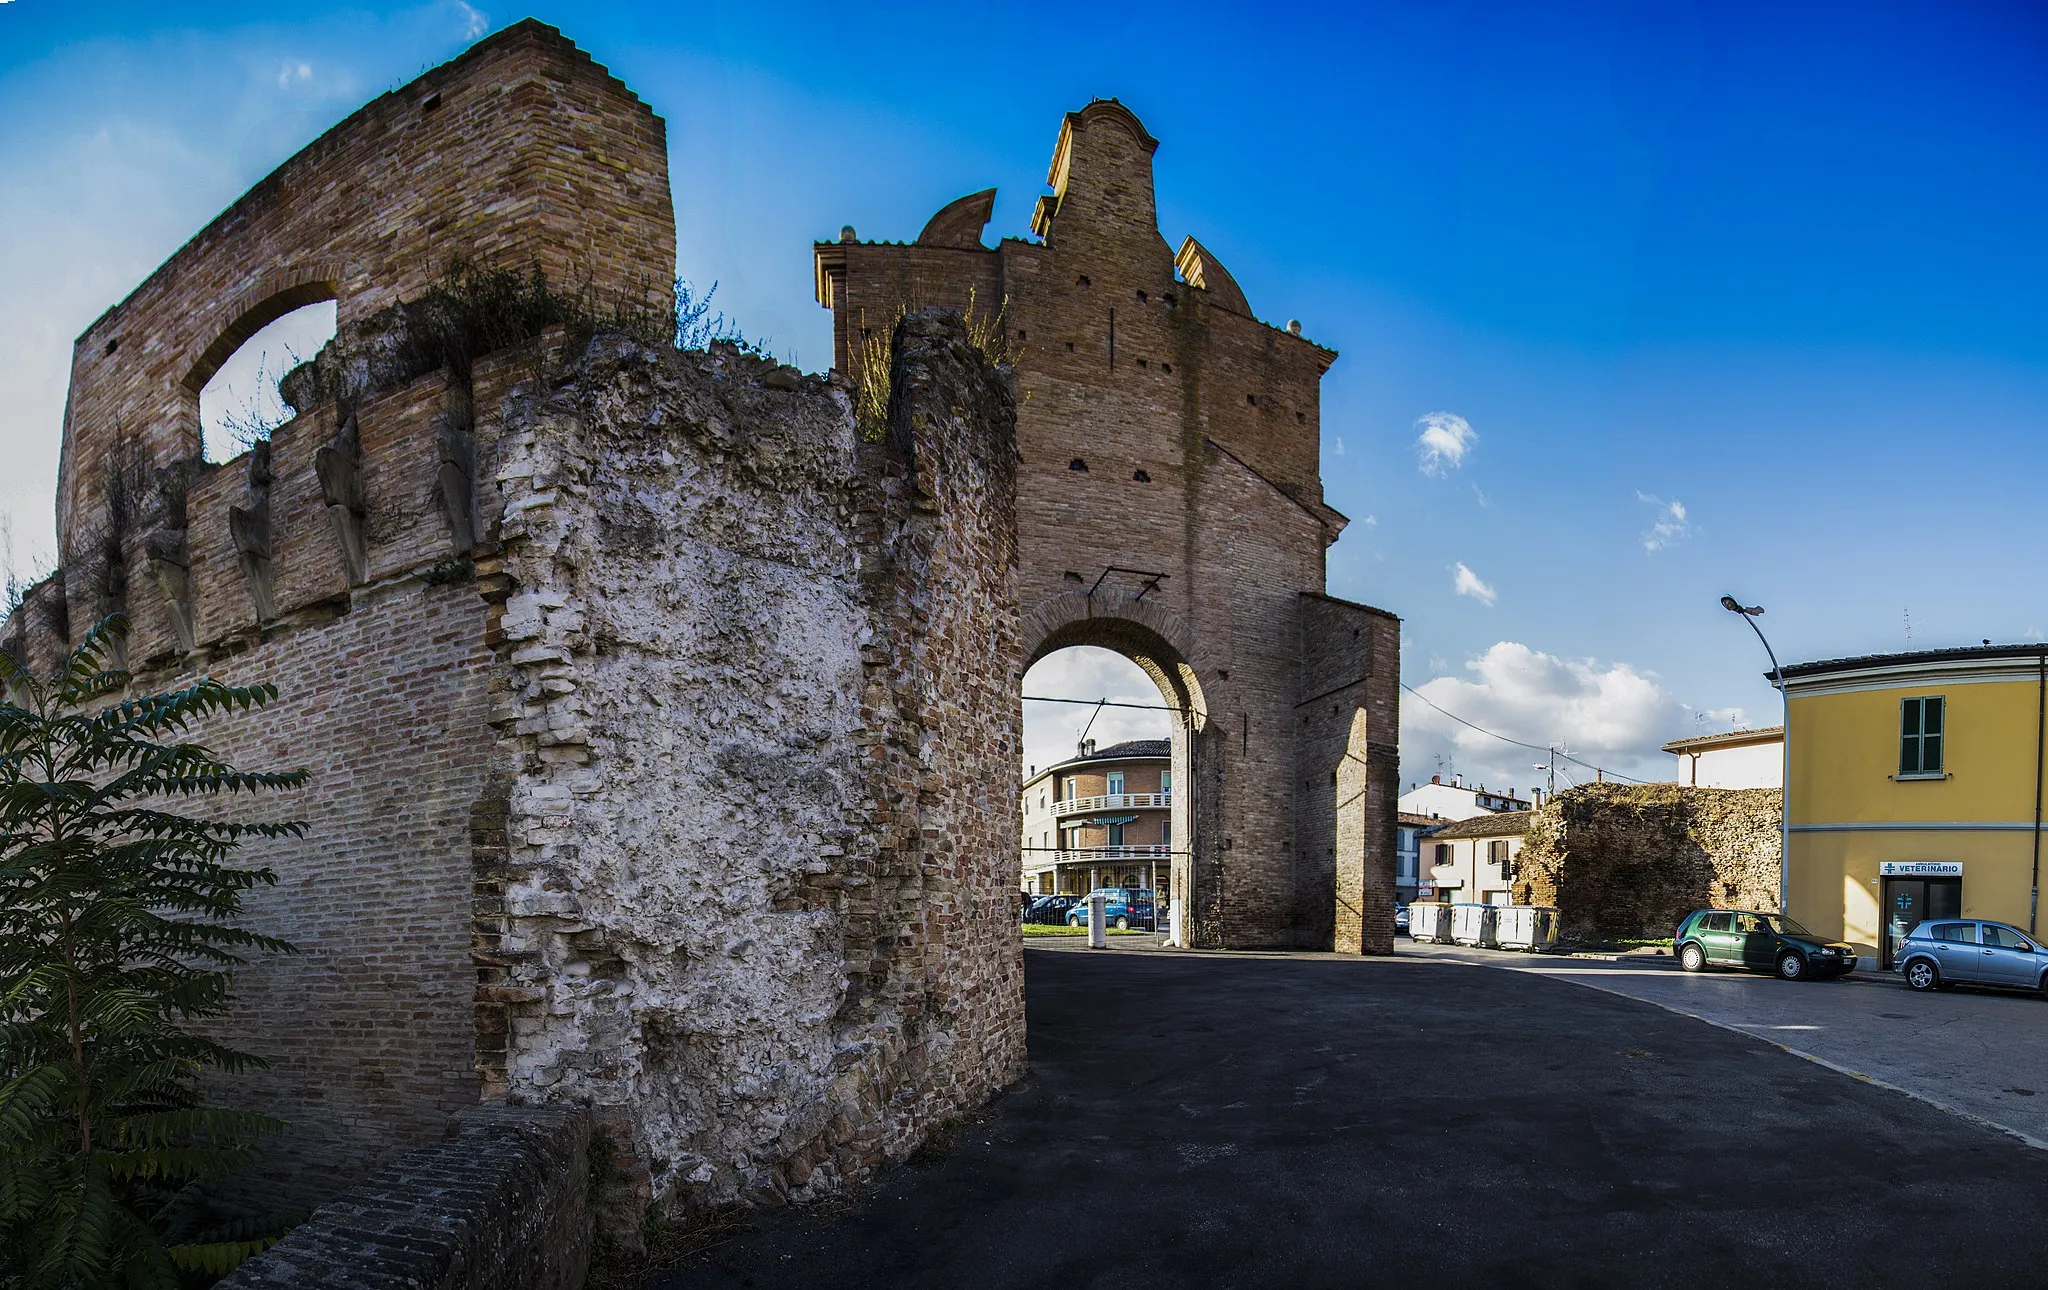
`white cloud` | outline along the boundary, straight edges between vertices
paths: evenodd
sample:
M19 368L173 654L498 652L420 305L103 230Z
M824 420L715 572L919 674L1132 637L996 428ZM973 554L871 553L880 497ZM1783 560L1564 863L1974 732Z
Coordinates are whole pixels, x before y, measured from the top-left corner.
M463 31L465 38L473 40L483 36L488 29L488 20L482 12L463 0L454 0L454 7L463 24Z
M1657 517L1651 528L1642 534L1641 539L1645 552L1653 552L1669 547L1689 537L1693 529L1685 506L1678 500L1667 501L1639 490L1636 495L1638 500L1655 506Z
M1368 514L1356 522L1364 528L1372 528L1377 527L1378 522L1376 516Z
M301 60L286 60L280 67L277 76L277 83L280 88L288 88L297 83L310 82L313 77L313 68L309 62Z
M1456 595L1473 597L1488 607L1494 606L1497 592L1491 586L1483 581L1467 566L1461 561L1454 566L1454 588Z
M1465 418L1449 412L1436 411L1419 418L1415 424L1423 428L1417 442L1422 474L1433 477L1441 477L1449 471L1460 467L1476 442L1477 435Z
M1333 455L1339 457L1344 456L1345 452L1344 442L1341 436L1337 436L1333 438Z
M1171 713L1155 708L1095 708L1078 704L1029 702L1024 704L1024 763L1041 768L1073 757L1082 728L1101 747L1131 739L1157 739L1171 736ZM1115 652L1092 647L1076 647L1056 652L1037 662L1024 676L1023 691L1025 695L1151 705L1165 704L1156 684L1136 665Z
M1416 687L1423 699L1475 725L1535 747L1522 749L1463 725L1406 694L1401 705L1403 765L1432 773L1440 758L1451 760L1470 777L1494 784L1526 787L1541 783L1533 763L1547 760L1541 749L1560 743L1572 756L1634 778L1668 779L1672 772L1657 745L1695 732L1686 711L1651 675L1622 662L1561 658L1504 640L1464 662L1464 676L1440 675ZM1595 772L1561 759L1559 787L1592 779ZM1425 775L1408 774L1405 783Z

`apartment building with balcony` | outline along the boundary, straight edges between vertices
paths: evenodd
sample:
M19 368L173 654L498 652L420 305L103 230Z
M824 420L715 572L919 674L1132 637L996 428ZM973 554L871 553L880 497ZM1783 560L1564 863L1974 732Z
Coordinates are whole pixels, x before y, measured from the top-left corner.
M1074 758L1029 774L1020 796L1023 823L1022 886L1031 893L1084 893L1100 886L1153 887L1166 900L1172 843L1170 817L1172 786L1169 740L1132 740L1097 749L1092 741L1082 745Z

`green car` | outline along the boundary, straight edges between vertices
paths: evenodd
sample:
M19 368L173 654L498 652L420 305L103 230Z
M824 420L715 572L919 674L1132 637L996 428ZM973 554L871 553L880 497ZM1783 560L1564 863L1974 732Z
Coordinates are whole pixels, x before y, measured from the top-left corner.
M1775 972L1781 979L1794 980L1812 977L1839 977L1853 970L1858 959L1855 948L1845 942L1825 940L1787 916L1740 910L1694 910L1681 920L1674 937L1674 950L1683 969L1694 973L1721 966Z

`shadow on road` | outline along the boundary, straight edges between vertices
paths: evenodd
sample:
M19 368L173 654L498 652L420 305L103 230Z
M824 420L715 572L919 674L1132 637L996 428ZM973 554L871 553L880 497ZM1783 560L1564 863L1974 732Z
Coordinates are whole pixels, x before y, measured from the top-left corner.
M2048 1159L2010 1139L1744 1038L1637 1001L1523 973L1486 971L1417 959L1027 951L1031 1075L965 1131L949 1158L898 1170L840 1213L765 1215L758 1230L656 1280L658 1286L1287 1286L1502 1285L1617 1286L1756 1284L1759 1267L1878 1285L2032 1276L2048 1239Z

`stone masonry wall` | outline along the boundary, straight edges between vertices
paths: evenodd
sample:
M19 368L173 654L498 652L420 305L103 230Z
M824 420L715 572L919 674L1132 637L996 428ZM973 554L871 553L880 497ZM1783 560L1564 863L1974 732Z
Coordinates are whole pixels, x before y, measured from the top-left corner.
M483 567L501 668L491 714L506 793L502 861L479 850L479 1034L505 1036L502 1066L484 1071L487 1093L593 1105L623 1164L613 1189L675 1209L820 1196L914 1150L932 1125L961 1113L1022 1074L1022 954L1012 925L1019 751L1011 407L1007 381L968 347L958 319L912 317L901 328L890 440L859 443L843 390L728 350L681 356L605 340L567 369L513 390L502 414L503 557Z
M1602 783L1561 792L1534 813L1519 859L1513 897L1519 902L1558 907L1562 936L1628 938L1668 936L1685 911L1709 907L1776 909L1780 871L1780 791L1775 789L1722 790L1660 784L1638 786Z
M0 627L0 644L47 672L95 618L124 607L137 687L171 687L203 673L279 686L279 702L195 733L238 765L312 770L311 787L259 809L309 821L309 837L249 847L281 880L250 900L250 920L304 951L251 964L219 1034L274 1063L233 1083L232 1101L293 1123L243 1188L276 1205L311 1206L360 1180L479 1100L585 1104L612 1147L603 1208L628 1230L650 1197L671 1208L819 1196L915 1150L929 1129L982 1101L1023 1072L1022 955L1013 924L1019 736L1015 406L1009 376L973 349L958 318L911 316L894 337L895 398L882 442L860 441L843 388L725 347L706 355L553 329L453 371L406 363L407 300L460 252L487 268L530 264L612 296L668 279L674 244L659 120L553 29L522 22L361 111L253 190L80 338L59 491L65 566ZM341 329L308 378L289 380L299 415L234 462L198 463L193 380L259 321L323 293L340 299Z
M499 1103L465 1111L444 1140L407 1154L350 1193L322 1206L275 1247L247 1262L218 1284L219 1290L363 1290L367 1287L403 1287L418 1290L580 1290L592 1253L588 1114L576 1108L512 1108Z

